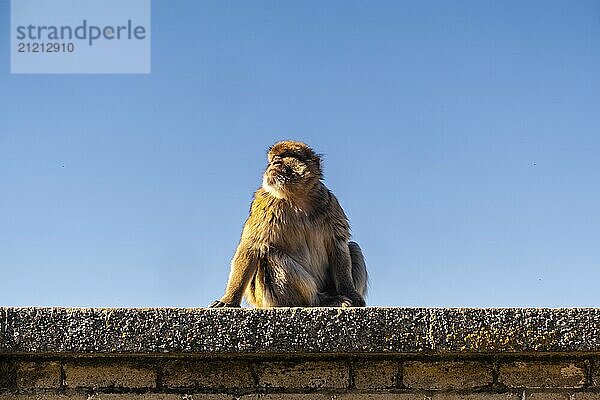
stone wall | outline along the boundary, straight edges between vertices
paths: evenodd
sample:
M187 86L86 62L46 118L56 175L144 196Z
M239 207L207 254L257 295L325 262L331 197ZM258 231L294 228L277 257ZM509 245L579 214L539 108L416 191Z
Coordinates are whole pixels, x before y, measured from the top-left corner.
M86 400L92 398L111 400L270 399L450 399L489 400L600 399L600 309L427 309L411 308L224 310L192 309L75 309L53 308L0 308L0 400Z

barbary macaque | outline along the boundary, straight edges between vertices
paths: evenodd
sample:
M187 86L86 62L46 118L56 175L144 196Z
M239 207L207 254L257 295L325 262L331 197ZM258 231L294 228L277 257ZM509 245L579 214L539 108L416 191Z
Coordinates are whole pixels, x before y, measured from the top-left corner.
M261 308L274 307L307 307L312 306L335 307L364 307L368 278L363 254L358 244L349 240L350 236L348 220L336 197L322 182L321 157L305 144L295 141L282 141L273 145L268 152L268 165L263 176L262 187L255 192L249 215L245 223L240 241L231 263L231 269L225 293L220 299L212 303L210 307L240 307L243 296L250 305Z

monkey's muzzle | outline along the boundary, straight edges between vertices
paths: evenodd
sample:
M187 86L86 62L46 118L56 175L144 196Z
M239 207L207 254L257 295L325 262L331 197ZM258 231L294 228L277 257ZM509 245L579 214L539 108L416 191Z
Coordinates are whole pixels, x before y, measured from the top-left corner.
M295 174L292 168L280 162L274 162L266 169L265 176L268 184L275 187L283 185L293 180Z

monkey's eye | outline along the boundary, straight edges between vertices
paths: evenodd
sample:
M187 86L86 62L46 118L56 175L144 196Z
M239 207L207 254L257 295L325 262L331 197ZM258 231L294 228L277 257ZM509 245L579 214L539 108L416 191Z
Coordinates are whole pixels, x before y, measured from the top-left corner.
M282 158L288 158L286 157L293 158L300 161L304 161L304 158L299 155L299 154L288 151L286 151L276 156Z

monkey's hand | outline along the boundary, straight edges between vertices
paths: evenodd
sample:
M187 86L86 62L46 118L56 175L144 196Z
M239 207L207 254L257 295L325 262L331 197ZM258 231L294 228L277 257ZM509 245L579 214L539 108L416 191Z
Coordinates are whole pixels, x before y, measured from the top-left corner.
M359 293L355 291L355 292L347 294L347 297L350 299L351 303L350 307L365 307L366 305L364 298Z
M334 307L348 308L349 307L363 307L366 305L365 304L364 300L360 299L360 301L356 301L351 300L345 296L340 296L340 300L331 304Z
M337 305L336 303L335 305L336 307L340 307L345 308L354 306L351 300L345 296L340 296L340 300Z
M217 300L210 304L209 308L238 308L242 307L238 304L228 303L226 303L220 300Z
M365 306L364 300L358 293L354 296L355 300L352 300L351 298L344 295L337 295L332 298L326 298L321 304L321 306L328 307L339 307L343 308L352 307L361 307Z

